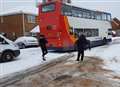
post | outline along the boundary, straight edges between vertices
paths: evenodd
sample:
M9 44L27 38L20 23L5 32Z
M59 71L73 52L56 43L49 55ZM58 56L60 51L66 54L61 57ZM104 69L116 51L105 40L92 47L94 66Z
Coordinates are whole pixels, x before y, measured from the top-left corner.
M25 20L24 17L25 19L24 14L22 11L22 15L23 27L23 34L25 37Z

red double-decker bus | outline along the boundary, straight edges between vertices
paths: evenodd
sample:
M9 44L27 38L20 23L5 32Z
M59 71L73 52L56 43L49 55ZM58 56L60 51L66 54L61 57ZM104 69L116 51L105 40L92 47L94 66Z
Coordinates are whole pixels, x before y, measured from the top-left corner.
M92 45L98 46L96 45L100 45L103 43L103 39L107 39L107 41L110 41L110 37L109 33L111 29L111 22L110 24L111 18L111 14L109 13L97 11L90 10L74 6L74 5L69 4L61 2L62 1L54 0L55 1L48 0L48 2L43 3L39 4L38 9L39 7L39 20L40 32L45 35L48 41L47 47L51 49L58 50L73 50L74 48L74 44L76 39L79 34L84 33L87 37L90 41L91 39Z

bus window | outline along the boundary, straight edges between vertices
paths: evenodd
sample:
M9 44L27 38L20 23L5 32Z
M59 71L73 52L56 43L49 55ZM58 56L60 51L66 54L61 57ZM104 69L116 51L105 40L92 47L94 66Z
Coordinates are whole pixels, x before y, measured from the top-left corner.
M74 7L73 9L72 7L72 16L77 17L79 17L79 9L78 9Z
M108 29L108 35L112 35L112 29Z
M96 19L98 20L102 20L102 16L101 13L96 13Z
M95 19L96 17L95 16L95 12L93 11L91 11L91 19Z
M94 37L99 36L99 34L98 29L84 29L84 33L86 36L87 37Z
M107 14L107 20L110 21L111 21L111 15L109 14Z
M52 3L52 4L43 5L42 8L42 12L50 12L55 10L55 4Z
M79 35L83 33L83 29L81 28L75 28L75 32L78 36Z
M61 12L62 14L63 15L71 16L72 14L72 10L71 12L72 7L68 5L63 4L62 7L61 11L63 12Z
M102 20L107 20L107 16L104 12L102 15Z
M76 7L72 7L72 16L77 17L82 17L82 10L81 9Z

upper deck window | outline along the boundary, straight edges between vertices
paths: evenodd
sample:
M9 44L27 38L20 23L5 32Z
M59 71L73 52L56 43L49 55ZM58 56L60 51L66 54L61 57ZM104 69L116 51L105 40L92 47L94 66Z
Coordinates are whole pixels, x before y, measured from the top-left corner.
M62 15L65 15L72 16L72 7L68 5L63 4L62 7Z
M55 4L46 4L48 5L43 5L42 8L42 12L50 12L55 10Z
M63 15L77 17L88 19L92 19L106 21L110 21L111 19L111 14L109 13L94 11L82 8L69 5L63 4L62 3L61 14Z

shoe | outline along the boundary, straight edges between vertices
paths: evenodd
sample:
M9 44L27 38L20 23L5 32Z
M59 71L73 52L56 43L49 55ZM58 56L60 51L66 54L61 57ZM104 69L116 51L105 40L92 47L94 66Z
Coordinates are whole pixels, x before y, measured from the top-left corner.
M80 61L78 59L75 61Z
M43 61L47 61L46 60L43 56Z

